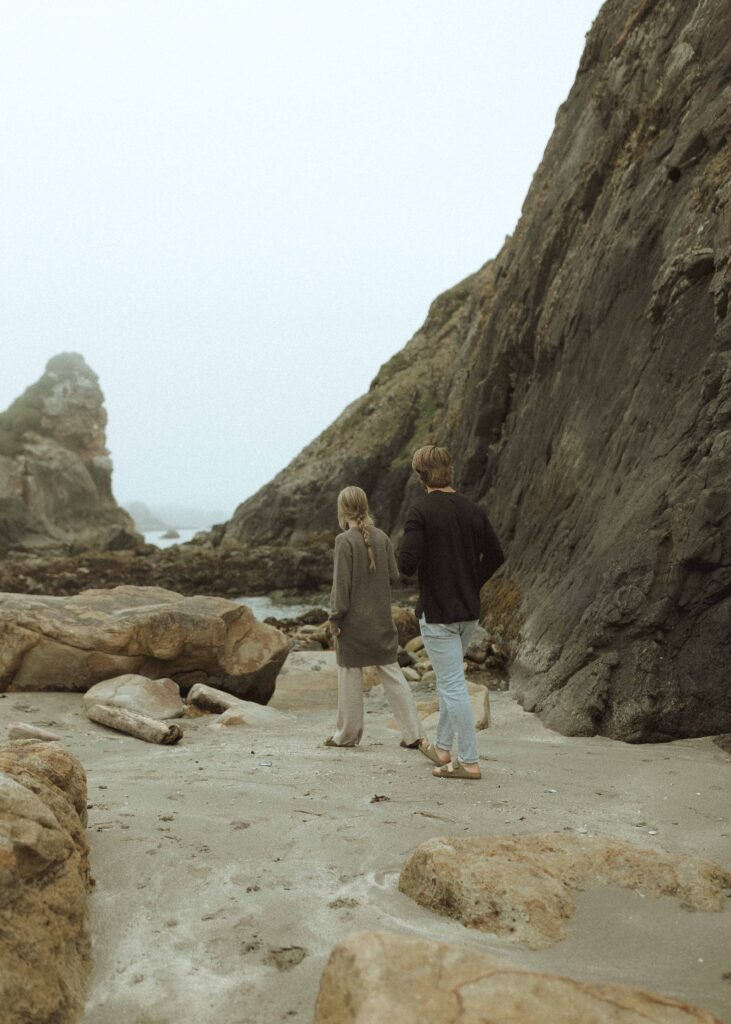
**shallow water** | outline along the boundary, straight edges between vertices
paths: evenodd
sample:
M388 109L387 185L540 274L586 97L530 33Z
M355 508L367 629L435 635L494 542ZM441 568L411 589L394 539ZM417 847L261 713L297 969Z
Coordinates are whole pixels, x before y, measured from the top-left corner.
M162 549L167 548L176 544L181 544L191 540L199 532L206 528L201 527L197 528L178 529L179 537L175 538L165 538L164 535L167 531L145 531L144 536L146 543L152 544Z
M316 596L307 603L302 603L302 599L290 603L284 598L278 595L271 596L267 595L244 596L234 599L239 603L246 604L260 621L270 616L279 619L287 619L296 618L312 608L327 607L326 600L326 595Z

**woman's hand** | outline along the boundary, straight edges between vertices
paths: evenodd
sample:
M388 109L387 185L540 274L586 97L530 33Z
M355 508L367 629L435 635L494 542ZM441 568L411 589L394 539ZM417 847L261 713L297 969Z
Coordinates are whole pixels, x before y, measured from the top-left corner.
M330 625L332 635L335 637L339 636L341 633L341 627L331 622Z

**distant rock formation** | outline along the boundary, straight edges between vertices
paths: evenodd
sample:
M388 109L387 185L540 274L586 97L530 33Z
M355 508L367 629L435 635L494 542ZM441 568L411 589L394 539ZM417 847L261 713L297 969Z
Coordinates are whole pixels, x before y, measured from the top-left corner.
M139 501L133 501L127 503L123 506L125 510L131 517L137 530L141 532L150 531L165 531L169 529L169 524L164 521L158 516L145 504Z
M452 447L459 486L487 507L508 552L508 561L485 595L489 628L511 643L517 662L514 683L525 705L553 728L568 734L602 734L634 742L731 731L731 691L728 686L728 639L731 634L731 267L731 42L727 0L688 5L684 0L607 0L591 29L576 79L526 199L519 224L494 261L434 301L422 330L380 370L368 393L354 402L276 478L238 508L218 542L296 543L334 527L335 495L344 484L358 483L368 491L381 525L397 536L414 485L408 465L413 448L432 441Z
M79 354L67 353L51 358L42 377L0 415L0 549L117 549L133 547L143 539L135 534L132 518L117 505L111 489L112 465L105 439L106 413L97 377Z

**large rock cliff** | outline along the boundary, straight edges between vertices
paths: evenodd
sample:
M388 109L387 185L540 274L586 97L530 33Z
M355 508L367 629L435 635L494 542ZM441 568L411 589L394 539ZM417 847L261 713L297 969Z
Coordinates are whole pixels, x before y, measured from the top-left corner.
M370 389L268 485L237 509L222 542L290 542L334 526L334 499L341 486L355 482L367 488L381 523L396 535L413 486L409 453L421 443L450 445L456 460L458 485L486 506L508 551L507 563L485 593L487 621L511 643L516 657L513 682L523 702L554 728L573 735L599 733L633 742L731 731L731 690L727 684L731 627L731 316L727 315L731 276L731 11L728 0L607 0L589 34L576 79L530 189L515 233L492 262L435 301L420 332L380 370Z
M131 517L116 504L111 487L112 464L105 443L106 411L98 379L79 354L67 353L51 358L42 377L22 394L0 417L0 549L61 550L68 548L111 548L133 545L142 537L136 537Z

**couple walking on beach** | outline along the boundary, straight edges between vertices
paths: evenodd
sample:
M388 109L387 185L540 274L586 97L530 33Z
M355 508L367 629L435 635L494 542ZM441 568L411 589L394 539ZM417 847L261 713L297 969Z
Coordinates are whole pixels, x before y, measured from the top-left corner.
M388 536L374 526L365 492L357 486L346 487L338 496L338 521L344 532L336 537L330 621L335 641L339 688L337 729L324 743L328 746L356 746L363 733L362 668L375 665L402 733L402 746L418 749L435 764L431 774L441 778L480 779L474 718L463 669L463 655L479 619L481 587L505 560L498 539L483 509L454 489L452 460L446 448L427 446L416 451L411 462L424 491L408 508L403 539L397 559ZM424 645L435 673L440 715L434 744L424 736L412 693L397 662L398 636L392 619L390 586L399 580L399 572L410 577L418 572L419 594L416 610ZM456 745L457 758L452 759L452 748Z

